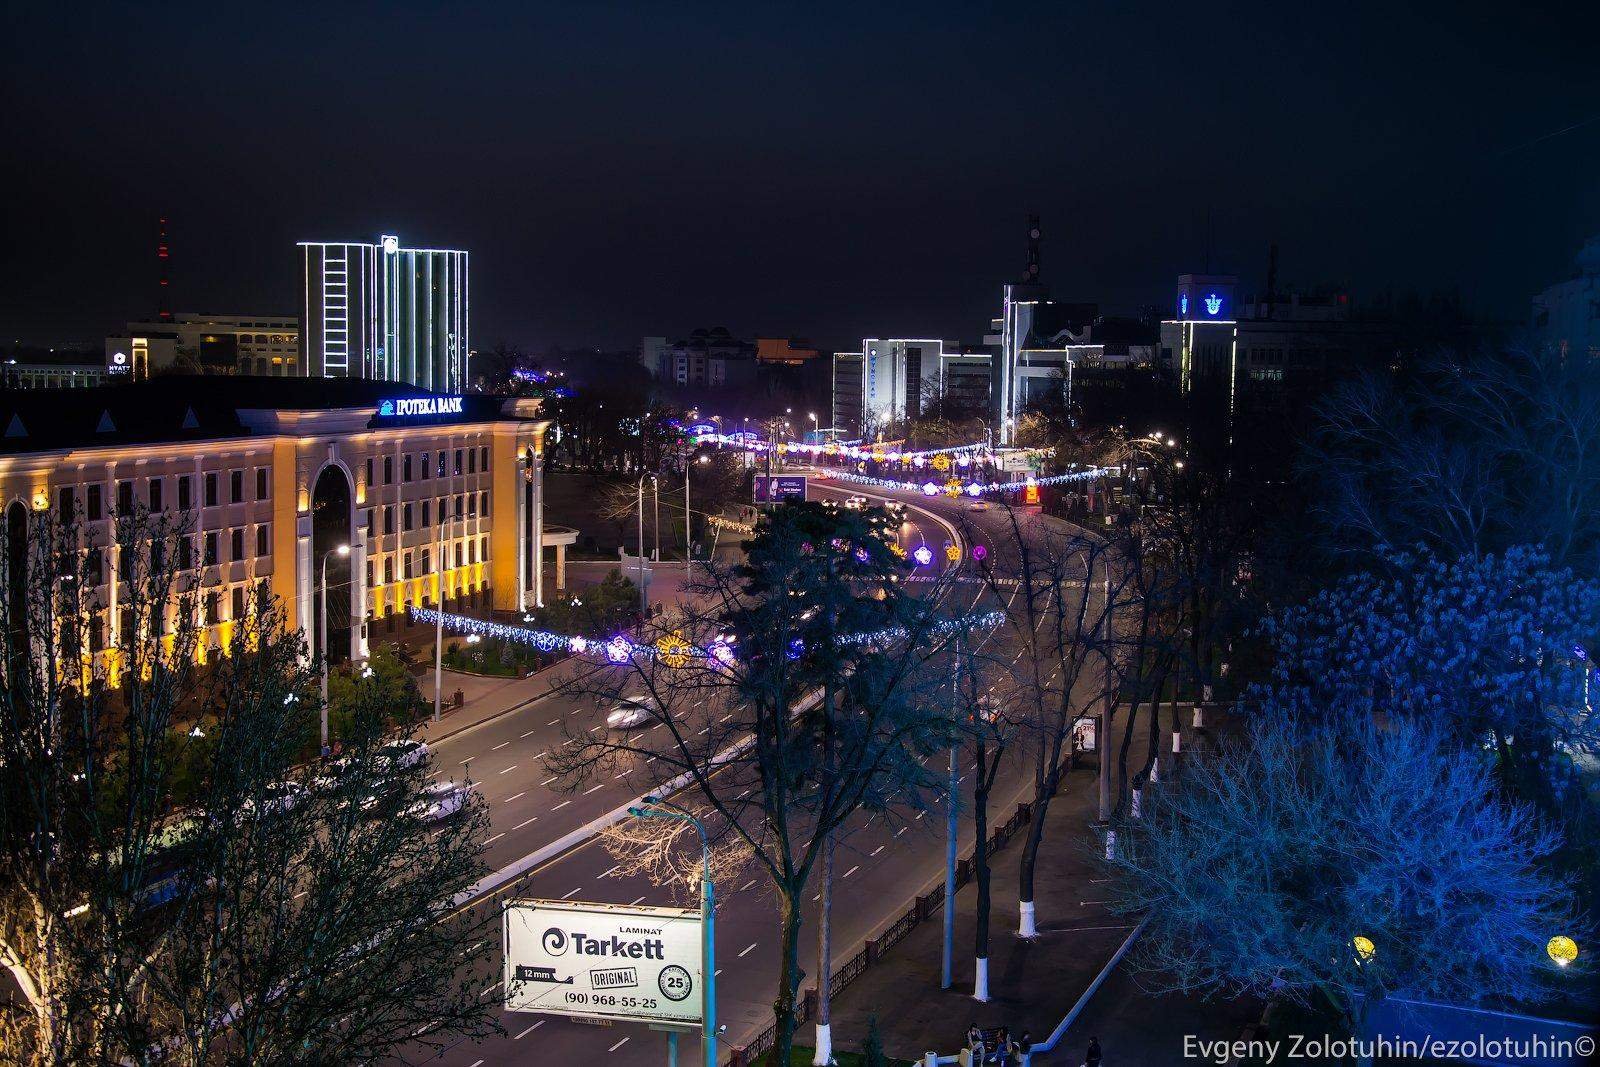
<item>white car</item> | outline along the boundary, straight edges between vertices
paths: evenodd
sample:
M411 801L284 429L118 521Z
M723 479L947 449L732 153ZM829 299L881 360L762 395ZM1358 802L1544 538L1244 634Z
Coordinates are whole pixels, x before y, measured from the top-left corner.
M445 781L432 783L424 788L416 799L405 807L404 814L422 822L434 822L456 814L466 805L474 787L470 784Z
M286 781L269 785L258 809L262 815L269 816L288 812L308 797L309 789L297 782ZM241 817L248 817L254 814L257 809L254 800L246 800L241 813Z
M656 717L654 702L649 696L635 696L624 698L611 709L606 718L607 728L615 730L628 730L644 724Z
M865 508L869 502L864 496L858 495L854 495L847 498L844 502L844 507L853 510L860 510Z
M980 499L971 501L967 506L968 510L974 512L984 512L989 511L992 505L988 502Z

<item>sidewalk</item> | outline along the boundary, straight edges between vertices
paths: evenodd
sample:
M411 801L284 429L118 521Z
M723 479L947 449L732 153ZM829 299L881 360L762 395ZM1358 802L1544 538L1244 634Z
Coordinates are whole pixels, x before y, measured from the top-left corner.
M1018 872L1022 834L993 858L989 1002L972 1000L975 883L957 894L954 983L949 991L940 991L942 915L923 923L834 1000L832 1023L836 1049L857 1050L866 1033L868 1016L876 1013L885 1051L910 1060L930 1050L953 1055L971 1025L1027 1030L1034 1042L1042 1042L1063 1018L1131 931L1133 924L1108 912L1096 854L1099 838L1091 826L1097 797L1095 767L1089 763L1066 777L1048 813L1034 882L1040 938L1031 942L1018 939ZM1259 1015L1259 1005L1208 1004L1187 996L1146 994L1125 961L1111 974L1052 1055L1033 1062L1078 1065L1090 1036L1099 1036L1108 1064L1182 1063L1184 1034L1231 1039ZM1137 759L1130 753L1130 767L1142 763L1143 745L1136 743ZM802 1027L799 1038L809 1040L810 1028Z

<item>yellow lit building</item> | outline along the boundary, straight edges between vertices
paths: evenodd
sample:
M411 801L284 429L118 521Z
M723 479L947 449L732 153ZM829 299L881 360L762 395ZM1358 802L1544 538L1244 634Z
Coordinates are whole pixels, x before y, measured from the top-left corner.
M0 479L8 531L16 537L45 509L80 525L107 549L91 627L110 648L140 638L119 611L118 559L110 524L118 512L179 513L191 544L181 547L179 567L199 573L203 656L225 648L256 584L266 582L317 648L321 582L326 567L330 658L365 658L371 632L415 604L521 612L542 601L539 546L570 539L543 530L541 471L543 433L537 399L432 395L402 384L366 381L247 377L161 377L128 385L66 391L0 394ZM557 544L558 574L562 569L565 544Z

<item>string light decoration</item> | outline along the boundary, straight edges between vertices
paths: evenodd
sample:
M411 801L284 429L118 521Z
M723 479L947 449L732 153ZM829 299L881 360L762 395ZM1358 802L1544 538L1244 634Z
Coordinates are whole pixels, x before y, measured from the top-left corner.
M999 454L1043 454L1050 450L1039 448L994 449L989 443L982 442L924 450L890 451L880 444L865 444L858 442L830 442L821 444L794 440L765 441L755 440L743 433L728 434L706 433L692 436L693 443L735 448L761 453L774 451L781 455L797 453L815 456L840 457L852 460L869 459L879 462L896 462L924 466L931 460L936 469L947 469L950 459L944 459L946 467L939 467L938 457L952 457L959 466L966 466L975 460L993 462Z
M408 613L415 624L437 624L452 631L482 638L487 637L531 646L543 652L601 655L610 663L619 665L633 661L656 659L670 667L686 666L690 661L706 655L724 667L731 667L736 661L733 638L720 634L706 650L698 648L676 633L663 637L654 645L637 643L621 633L605 640L577 635L567 635L412 606ZM932 627L933 633L944 633L956 627L991 628L1004 621L1004 613L996 611L967 620L944 620ZM841 636L838 640L841 644L879 643L908 635L902 627L868 633ZM797 658L804 648L798 637L790 642L791 658Z
M1031 486L1035 488L1086 481L1116 473L1114 468L1093 467L1078 471L1015 482L999 482L989 483L977 481L966 483L955 495L964 494L973 498L989 493L1020 492ZM924 496L935 497L946 491L948 486L941 486L939 482L929 481L920 484L893 479L875 477L843 471L832 471L829 476L842 481L889 489L919 489ZM956 480L955 485L963 485Z

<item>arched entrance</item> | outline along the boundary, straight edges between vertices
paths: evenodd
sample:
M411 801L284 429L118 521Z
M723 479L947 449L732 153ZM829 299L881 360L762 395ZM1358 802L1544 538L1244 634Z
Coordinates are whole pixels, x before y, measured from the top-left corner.
M352 545L352 486L343 468L330 464L321 471L313 488L311 503L312 522L310 579L312 588L311 651L314 655L321 648L322 588L323 564L326 559L328 654L330 664L345 663L350 657L351 613L351 555L338 555L337 548Z

